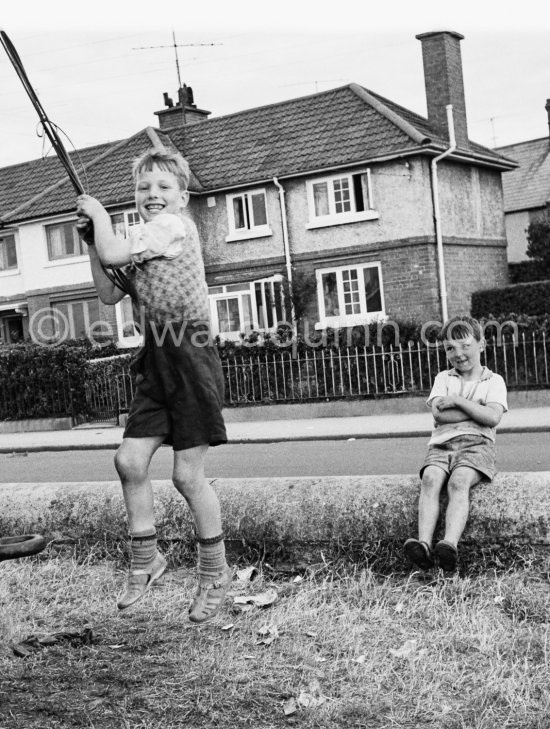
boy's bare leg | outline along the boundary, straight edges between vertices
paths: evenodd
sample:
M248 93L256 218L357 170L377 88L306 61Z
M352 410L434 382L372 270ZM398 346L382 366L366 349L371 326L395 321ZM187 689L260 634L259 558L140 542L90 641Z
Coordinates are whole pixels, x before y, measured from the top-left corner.
M115 466L121 480L130 533L140 533L155 528L153 492L148 473L150 462L154 454L164 440L163 436L140 438L124 438L115 456Z
M446 511L445 530L444 540L448 542L456 547L466 525L469 513L469 494L471 487L480 482L482 475L476 469L464 466L459 466L451 474L447 487L448 491L448 503Z
M220 535L222 530L221 521L221 512L218 497L205 477L204 470L205 457L209 446L198 446L187 450L174 451L174 462L173 479L174 485L187 502L194 520L198 536L202 538L211 538Z
M218 497L206 479L204 472L204 463L208 446L200 446L193 448L174 452L174 463L173 482L188 504L195 523L198 545L198 564L199 588L189 612L190 620L200 623L214 616L221 608L232 579L232 572L226 562L221 519L221 512Z
M154 501L152 488L148 474L148 470L152 456L164 439L160 436L144 438L125 438L115 457L115 465L121 479L131 541L131 551L132 557L127 585L117 601L118 608L122 610L131 606L145 594L151 586L165 571L166 561L163 555L158 552L154 513Z
M439 501L441 490L448 476L446 472L437 466L427 466L423 472L418 511L418 525L419 541L424 542L431 546L435 529L439 515L440 503Z

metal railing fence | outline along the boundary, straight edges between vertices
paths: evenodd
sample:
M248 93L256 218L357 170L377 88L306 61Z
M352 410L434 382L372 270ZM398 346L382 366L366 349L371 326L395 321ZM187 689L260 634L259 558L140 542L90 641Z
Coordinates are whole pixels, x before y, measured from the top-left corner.
M230 406L258 403L290 402L348 398L386 396L429 391L436 374L447 367L445 354L441 345L427 345L410 342L406 345L310 349L295 354L290 348L252 353L244 347L236 353L222 356L222 366L225 378L225 405ZM488 341L482 360L483 364L503 376L509 388L534 387L550 387L548 342L544 334L538 337L521 335L517 340L511 337ZM86 387L89 410L96 418L127 411L135 389L129 369L129 356L91 361L91 372L97 368L97 374L91 377Z
M259 403L291 402L349 398L364 398L429 392L436 374L447 366L444 352L441 346L410 342L406 345L304 349L293 351L292 347L257 351L243 347L230 353L222 351L222 364L225 380L225 405L232 406ZM36 378L30 369L28 377L20 377L15 384L8 379L0 385L0 420L30 417L70 415L96 421L116 420L119 414L127 411L134 393L134 383L130 368L131 356L122 355L89 361L81 376L85 379L83 397L74 398L74 386L68 375ZM547 337L542 333L537 336L520 334L517 340L510 336L488 341L482 360L489 368L503 376L509 388L550 387L549 354Z

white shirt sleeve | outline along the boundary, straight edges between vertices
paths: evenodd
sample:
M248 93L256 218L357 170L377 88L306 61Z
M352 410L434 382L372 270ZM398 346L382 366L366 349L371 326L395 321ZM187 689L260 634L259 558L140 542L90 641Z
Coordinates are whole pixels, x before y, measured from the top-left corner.
M487 395L483 403L483 404L496 403L502 406L505 413L508 409L507 402L507 388L504 379L500 375L493 373L488 384L488 388Z
M433 401L436 397L445 397L448 393L448 381L449 377L447 371L442 371L436 375L429 397L426 402L427 406L431 408Z
M150 221L141 225L132 227L129 234L131 249L131 258L133 263L138 263L155 258L162 257L170 259L178 256L184 251L184 242L187 232L185 224L180 216L173 214L160 214Z

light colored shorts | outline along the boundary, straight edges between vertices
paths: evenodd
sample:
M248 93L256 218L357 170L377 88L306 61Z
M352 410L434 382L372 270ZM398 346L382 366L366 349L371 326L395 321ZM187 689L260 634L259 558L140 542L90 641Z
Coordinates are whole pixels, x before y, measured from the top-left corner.
M437 466L450 475L455 468L462 466L474 469L481 473L487 481L492 481L496 472L495 465L495 447L492 441L482 436L472 435L461 435L441 444L428 446L428 450L423 464L420 470L420 477L422 477L424 470L427 466Z

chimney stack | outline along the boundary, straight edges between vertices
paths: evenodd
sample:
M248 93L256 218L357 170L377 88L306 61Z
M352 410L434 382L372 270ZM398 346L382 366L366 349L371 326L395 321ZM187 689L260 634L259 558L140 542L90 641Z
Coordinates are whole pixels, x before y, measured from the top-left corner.
M550 131L550 99L548 99L546 101L545 108L547 111L548 119L549 133Z
M456 141L458 146L468 146L468 136L460 42L465 37L455 31L435 31L420 34L415 37L421 41L427 103L428 120L434 124L441 135L449 140L449 133L446 108L448 104L452 104Z
M177 128L189 124L205 121L211 112L197 108L194 100L192 88L184 84L178 91L178 101L175 105L173 101L165 91L163 97L166 108L153 113L159 117L159 127L161 131Z

